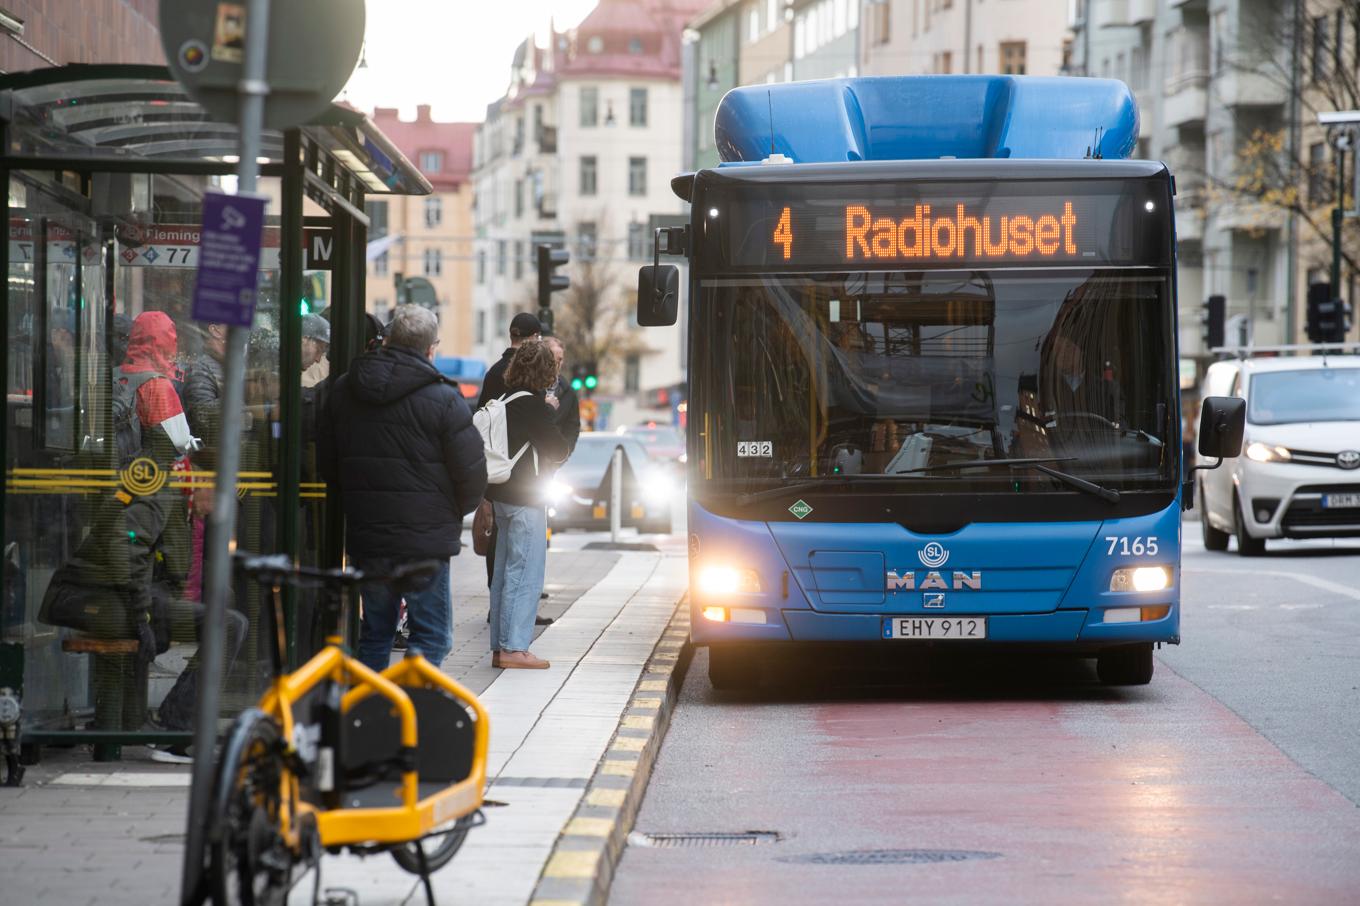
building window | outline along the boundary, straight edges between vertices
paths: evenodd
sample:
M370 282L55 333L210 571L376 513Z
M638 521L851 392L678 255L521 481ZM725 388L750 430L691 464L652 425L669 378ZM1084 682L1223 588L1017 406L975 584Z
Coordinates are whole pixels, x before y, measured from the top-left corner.
M779 0L766 0L766 31L773 31L777 28L779 19L779 12L778 10Z
M639 55L643 53L643 43L640 38L634 37L629 39L628 48L628 52L633 55Z
M515 181L515 203L514 201L515 216L518 218L523 216L524 206L524 180L520 179Z
M418 159L419 169L427 173L435 174L441 173L445 154L441 151L421 151Z
M585 260L593 259L597 245L597 228L594 222L585 221L578 224L578 256Z
M952 73L952 51L944 51L939 54L939 73L944 74L948 74Z
M375 276L386 276L389 272L390 259L388 251L383 251L374 259L373 266L373 272Z
M637 196L647 195L647 163L645 157L630 157L628 167L628 191L630 195Z
M1326 15L1313 17L1312 28L1312 48L1311 73L1314 81L1323 81L1327 78L1329 66L1327 58L1329 39L1329 21Z
M648 120L648 89L644 87L632 87L629 93L629 116L630 126L639 127L646 127Z
M365 206L365 212L369 219L369 225L367 237L369 241L387 236L388 230L388 201L382 200L380 201L366 201Z
M425 275L437 277L442 274L442 251L437 248L428 248L424 250L423 259L423 270Z
M587 49L590 54L598 54L602 52L604 48L604 43L602 37L598 35L594 35L589 38L587 42Z
M748 43L752 43L758 40L760 36L760 13L758 5L753 3L749 10L748 17Z
M383 324L387 324L390 319L389 314L390 306L387 298L375 298L373 302L373 315Z
M479 310L476 312L475 325L475 344L480 345L485 344L487 338L486 333L487 319L485 310Z
M483 249L479 249L476 256L476 280L478 284L484 284L486 279L486 251Z
M640 391L640 360L638 355L632 354L625 357L624 370L624 393L634 393Z
M442 199L436 196L424 198L424 219L427 227L438 227L442 222Z
M1026 42L1001 42L999 46L999 66L1001 74L1016 75L1022 75L1026 73Z
M584 86L580 88L579 99L580 103L579 118L579 123L582 128L591 128L598 125L598 108L599 92L597 87L591 86Z
M522 240L515 240L514 244L513 267L513 275L516 280L523 278L524 262L524 250Z
M502 239L497 241L497 261L496 270L498 276L505 276L506 272L507 258L507 241Z
M1309 153L1307 180L1308 186L1308 202L1314 207L1332 202L1332 179L1326 156L1327 146L1325 142L1311 144Z
M584 196L593 196L597 194L597 158L592 155L580 157L579 176L579 195Z
M876 5L871 8L873 38L874 44L881 45L889 43L891 39L891 3L885 2Z
M647 225L640 222L629 222L628 229L627 246L629 259L637 261L646 260L648 254L647 231Z

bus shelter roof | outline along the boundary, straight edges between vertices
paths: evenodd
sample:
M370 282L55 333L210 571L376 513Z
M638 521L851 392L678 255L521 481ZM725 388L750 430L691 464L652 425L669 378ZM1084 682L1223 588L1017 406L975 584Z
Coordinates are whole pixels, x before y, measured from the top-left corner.
M213 120L201 106L191 99L164 66L74 64L0 76L0 117L5 120L3 158L30 161L37 158L80 159L97 166L100 161L144 161L149 171L173 172L177 165L235 164L239 148L237 124ZM305 140L317 146L352 175L366 194L430 194L432 186L363 112L333 103L319 116L299 128ZM261 165L282 163L284 143L282 131L266 130L262 137Z

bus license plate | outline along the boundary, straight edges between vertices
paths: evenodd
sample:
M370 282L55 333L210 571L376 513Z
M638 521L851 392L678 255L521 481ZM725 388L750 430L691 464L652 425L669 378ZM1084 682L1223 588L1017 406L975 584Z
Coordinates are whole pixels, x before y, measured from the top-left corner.
M979 640L987 638L987 617L890 617L883 621L883 639L921 639Z
M1343 493L1341 494L1327 494L1322 496L1322 506L1325 508L1360 508L1360 493Z

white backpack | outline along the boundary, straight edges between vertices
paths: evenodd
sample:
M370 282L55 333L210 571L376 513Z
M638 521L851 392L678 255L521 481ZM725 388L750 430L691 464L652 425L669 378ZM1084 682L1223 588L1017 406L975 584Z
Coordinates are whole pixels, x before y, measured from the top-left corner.
M519 459L531 445L527 443L511 457L508 446L507 405L513 400L530 395L528 391L522 391L490 400L473 414L473 423L482 436L489 484L502 484L508 481ZM537 450L534 454L535 475L538 471Z

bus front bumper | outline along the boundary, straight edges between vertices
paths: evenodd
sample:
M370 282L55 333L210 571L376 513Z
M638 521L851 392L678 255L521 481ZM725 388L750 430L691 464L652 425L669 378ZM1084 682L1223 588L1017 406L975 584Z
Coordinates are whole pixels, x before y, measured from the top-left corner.
M1145 642L1179 643L1179 612L1172 604L1164 617L1127 622L1107 622L1105 612L1097 609L1057 610L1049 613L988 615L986 644L1050 644L1090 648ZM879 642L883 640L883 623L893 614L834 614L798 609L766 613L766 623L715 621L706 616L697 605L692 613L691 636L697 645L734 642ZM940 617L974 616L961 614L934 614ZM967 645L971 643L960 641L947 644ZM918 613L901 616L922 617Z

